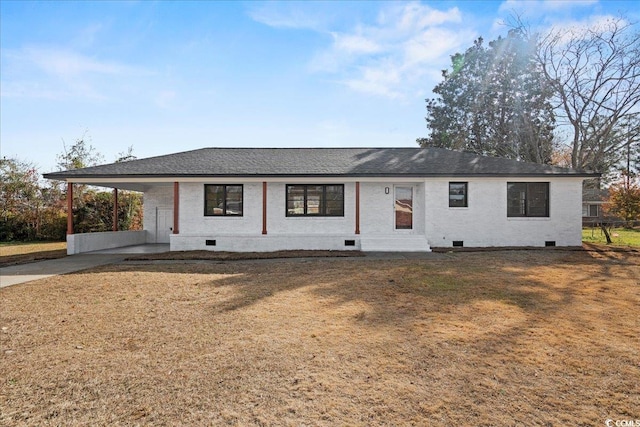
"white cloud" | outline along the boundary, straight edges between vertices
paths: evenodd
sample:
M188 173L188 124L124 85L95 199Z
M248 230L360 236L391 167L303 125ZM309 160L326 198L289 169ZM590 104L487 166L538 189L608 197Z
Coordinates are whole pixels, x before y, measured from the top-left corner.
M417 94L422 86L431 86L436 83L431 79L431 75L440 75L440 70L448 66L449 55L471 43L477 34L469 27L459 28L463 18L461 11L455 6L445 9L437 9L413 0L413 2L370 3L381 7L373 17L370 12L352 15L349 20L339 19L329 8L332 3L305 3L303 8L297 2L277 2L261 3L248 10L249 17L259 22L277 28L312 30L322 35L329 36L330 45L313 53L308 65L311 72L335 75L332 79L355 91L392 98L405 98ZM423 81L426 75L430 81Z
M452 37L452 31L444 28L429 28L404 42L403 46L406 65L415 65L426 64L447 57L460 47L461 41L460 37ZM472 37L470 33L467 34Z
M386 60L378 64L361 67L357 76L343 81L345 85L353 90L395 99L403 96L400 85L404 74L400 68L393 62Z
M276 28L303 29L308 29L320 31L324 26L318 14L314 14L312 9L308 7L303 10L294 3L284 2L277 3L273 2L265 3L254 3L247 13L254 20L263 24Z
M587 28L603 28L610 20L619 18L610 14L602 14L597 12L600 8L597 0L576 0L572 1L538 0L525 1L521 0L506 0L500 6L498 11L501 16L493 21L492 32L498 34L506 32L515 15L520 18L525 24L531 26L532 31L544 33L553 30L561 30L568 35L572 32L580 32Z
M330 47L316 54L310 64L311 71L338 74L338 81L355 91L393 98L402 98L416 93L418 87L425 84L423 76L432 77L434 70L440 70L448 64L449 55L472 41L476 34L469 29L460 30L458 25L462 19L461 11L455 7L445 10L439 10L413 2L411 3L393 3L379 12L376 22L368 25L357 25L346 31L331 33L333 42Z
M559 43L567 43L576 38L577 37L581 37L586 31L591 30L598 32L605 31L610 27L612 22L621 18L610 15L592 15L580 20L567 20L563 22L557 22L545 29L545 31L550 31L560 36ZM624 19L622 22L625 23Z
M359 34L341 34L333 32L332 35L334 39L334 48L339 51L343 51L352 54L370 54L380 52L383 48L376 41Z
M4 98L34 98L54 100L64 98L68 96L68 92L54 88L49 85L43 86L41 83L33 81L8 81L8 80L3 79L0 85L1 89L1 96Z
M412 33L433 26L441 25L449 23L457 23L461 22L461 13L457 7L450 8L449 10L443 11L431 8L427 5L423 5L416 2L394 4L391 8L381 11L378 18L378 26L384 28L393 28L397 31L408 33Z
M77 97L102 100L108 98L110 94L102 92L97 81L106 78L113 77L122 79L134 76L147 76L151 74L146 70L112 61L104 61L66 49L30 46L21 49L7 50L2 50L3 64L2 97L28 97L54 99L70 97Z
M173 105L175 100L177 96L176 92L172 90L162 90L156 94L155 98L155 102L158 107L165 109L169 108Z
M506 0L499 6L499 12L510 12L525 13L529 16L539 16L550 12L588 6L598 3L598 0Z
M142 70L115 62L103 61L68 50L52 48L44 48L30 47L15 53L14 57L30 62L45 72L57 75L64 78L74 78L80 75L92 73L117 75L128 74L138 74Z

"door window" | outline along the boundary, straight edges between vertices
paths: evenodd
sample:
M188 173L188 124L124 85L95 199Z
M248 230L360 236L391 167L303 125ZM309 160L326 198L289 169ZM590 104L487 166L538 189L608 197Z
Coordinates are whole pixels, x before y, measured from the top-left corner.
M395 227L397 230L404 229L412 229L413 203L413 187L395 187L395 204L394 208L395 212Z

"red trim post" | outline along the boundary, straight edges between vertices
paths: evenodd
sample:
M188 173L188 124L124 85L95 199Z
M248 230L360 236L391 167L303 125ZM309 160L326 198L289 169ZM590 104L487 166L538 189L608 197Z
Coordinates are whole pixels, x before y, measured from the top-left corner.
M178 182L174 182L174 193L173 216L173 234L179 234L179 184Z
M267 182L263 182L263 205L262 226L262 234L265 235L267 234Z
M115 232L119 231L118 230L118 189L114 187L113 194L113 226L112 230Z
M67 182L67 234L73 234L73 185L71 182Z
M356 182L355 185L355 234L358 235L360 234L360 182Z

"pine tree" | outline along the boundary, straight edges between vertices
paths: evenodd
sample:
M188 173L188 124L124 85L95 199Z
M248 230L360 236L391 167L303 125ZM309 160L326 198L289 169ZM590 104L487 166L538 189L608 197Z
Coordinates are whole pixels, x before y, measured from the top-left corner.
M432 90L438 97L427 100L427 123L430 133L427 138L417 139L421 146L433 146L539 163L550 163L553 150L553 132L555 125L553 110L549 100L551 96L550 88L546 83L540 67L535 60L536 41L527 39L521 31L514 29L509 32L507 37L491 41L486 48L482 38L477 39L472 46L464 52L453 55L451 69L442 71L444 80Z

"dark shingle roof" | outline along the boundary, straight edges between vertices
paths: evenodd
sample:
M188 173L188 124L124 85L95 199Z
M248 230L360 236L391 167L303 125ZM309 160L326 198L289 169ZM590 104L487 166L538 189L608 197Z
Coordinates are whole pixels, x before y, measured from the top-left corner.
M45 174L45 178L63 180L69 178L115 178L172 177L282 177L293 176L322 177L341 176L364 177L400 177L405 176L420 177L451 176L545 176L552 175L589 177L597 175L546 165L520 162L508 159L489 157L437 148L205 148L196 150L118 163Z
M608 199L609 193L609 189L589 188L583 188L582 197L582 202L601 202Z

